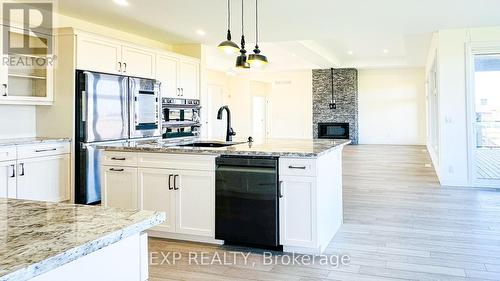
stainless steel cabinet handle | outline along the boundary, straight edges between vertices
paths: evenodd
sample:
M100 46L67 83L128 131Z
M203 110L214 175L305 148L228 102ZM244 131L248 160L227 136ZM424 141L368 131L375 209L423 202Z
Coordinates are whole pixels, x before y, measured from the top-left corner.
M120 62L118 62L118 67L119 65L118 70L120 72L122 72L122 63Z
M112 157L111 160L114 160L123 161L127 159L124 157Z
M121 172L123 172L125 170L123 169L110 168L110 171Z
M180 96L180 88L177 88L177 96Z
M181 96L184 96L184 90L185 89L181 88Z
M290 169L300 169L305 170L306 168L306 166L293 166L291 165L287 167Z
M21 163L20 165L21 169L20 176L24 176L25 174L25 172L24 163Z
M126 73L127 71L127 63L123 63L124 67L124 71L122 72Z
M177 178L180 176L178 175L174 175L174 190L179 190L179 187L177 185L177 181L178 183Z
M7 88L7 84L2 84L2 85L4 89L3 97L4 96L8 96Z
M13 164L11 165L10 165L12 169L12 173L10 177L13 178L15 178L16 174L16 172L15 165Z
M51 151L55 151L58 149L56 148L53 148L49 149L45 149L39 150L35 150L36 153L45 152Z
M283 198L283 187L284 183L285 182L281 181L280 180L278 190L278 194L279 198Z
M173 190L173 186L172 188L171 183L172 177L175 175L171 174L170 173L168 180L168 186L169 190Z

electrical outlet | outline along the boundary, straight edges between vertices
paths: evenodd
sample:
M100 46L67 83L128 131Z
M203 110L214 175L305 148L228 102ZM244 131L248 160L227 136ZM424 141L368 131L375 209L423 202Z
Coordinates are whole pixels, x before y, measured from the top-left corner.
M336 109L336 104L334 103L330 103L329 106L330 109Z

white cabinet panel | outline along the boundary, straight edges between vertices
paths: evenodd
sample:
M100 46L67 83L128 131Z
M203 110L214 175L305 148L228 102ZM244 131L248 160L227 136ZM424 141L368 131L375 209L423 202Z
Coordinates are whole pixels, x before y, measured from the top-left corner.
M181 97L188 99L199 99L199 63L193 61L181 60L179 67L179 86L181 89Z
M0 198L16 198L16 161L6 161L4 162L0 162Z
M121 74L121 69L119 64L121 61L121 45L116 42L103 40L102 38L96 38L79 35L77 37L77 68L83 70L89 70L107 73Z
M289 246L306 247L314 247L315 241L315 197L315 183L316 179L313 177L281 176L280 179L282 182L281 191L283 196L280 200L280 240L281 244Z
M70 172L69 158L68 154L61 155L18 160L17 171L17 199L36 200L56 202L69 200Z
M103 166L101 173L102 201L104 206L109 207L113 207L127 209L139 209L138 200L137 177L138 169L136 168L119 167L107 166Z
M8 67L2 63L0 65L0 97L5 96L7 95L8 77ZM2 36L0 36L0 47L1 45L3 50L3 29L6 28L2 25L0 25L0 34L2 34ZM3 59L7 57L8 56L5 56L3 52L0 52L0 57L2 60L2 62L6 60Z
M161 82L161 97L177 98L180 94L180 90L178 86L178 75L177 71L179 62L179 59L174 57L163 55L157 55L156 60L156 79Z
M179 233L197 235L210 236L214 236L214 225L215 221L214 217L215 203L214 205L215 187L215 183L214 172L190 171L177 171L176 194L177 195L176 202L177 205L176 230Z
M139 179L139 187L142 205L140 209L154 211L162 211L167 214L166 221L161 225L154 227L154 230L173 232L175 231L175 194L173 184L173 172L162 169L146 169L140 168L138 173Z
M123 74L133 76L145 78L155 78L155 54L149 51L127 46L122 46L122 70Z

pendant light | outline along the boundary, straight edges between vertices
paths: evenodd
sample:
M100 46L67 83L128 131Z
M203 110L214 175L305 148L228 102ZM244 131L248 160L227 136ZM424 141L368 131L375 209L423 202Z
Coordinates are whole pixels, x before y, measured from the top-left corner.
M258 45L258 27L259 29L258 22L258 0L255 0L256 18L256 40L255 38L256 43L254 51L254 54L250 54L248 58L248 60L249 64L253 67L260 67L268 63L267 57L259 53L261 53L261 52Z
M218 48L225 52L225 53L230 55L235 53L239 50L239 46L231 40L231 30L230 32L231 27L231 13L230 0L227 1L228 25L227 36L226 41L224 41L218 45Z
M238 68L242 68L247 69L251 67L247 61L247 59L245 47L244 26L244 4L243 0L241 2L242 23L242 28L241 45L240 54L237 58L236 63L236 67Z

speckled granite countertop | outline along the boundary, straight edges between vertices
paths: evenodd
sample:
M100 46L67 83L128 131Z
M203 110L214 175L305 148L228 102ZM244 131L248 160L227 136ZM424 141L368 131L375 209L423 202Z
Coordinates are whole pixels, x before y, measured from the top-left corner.
M147 229L164 221L165 213L144 211L124 210L93 206L39 202L14 199L0 199L0 281L27 280L56 268L123 239Z
M243 143L220 148L179 146L161 141L135 141L117 144L113 144L98 146L98 148L105 149L109 151L150 152L173 153L202 154L229 155L262 156L295 157L316 157L333 149L341 148L351 142L348 140L329 140L307 139L268 139L260 141L256 141L252 143Z
M34 137L30 138L18 138L0 139L0 147L3 146L21 145L30 144L44 143L57 142L70 141L70 139L68 138L51 138L37 137Z

